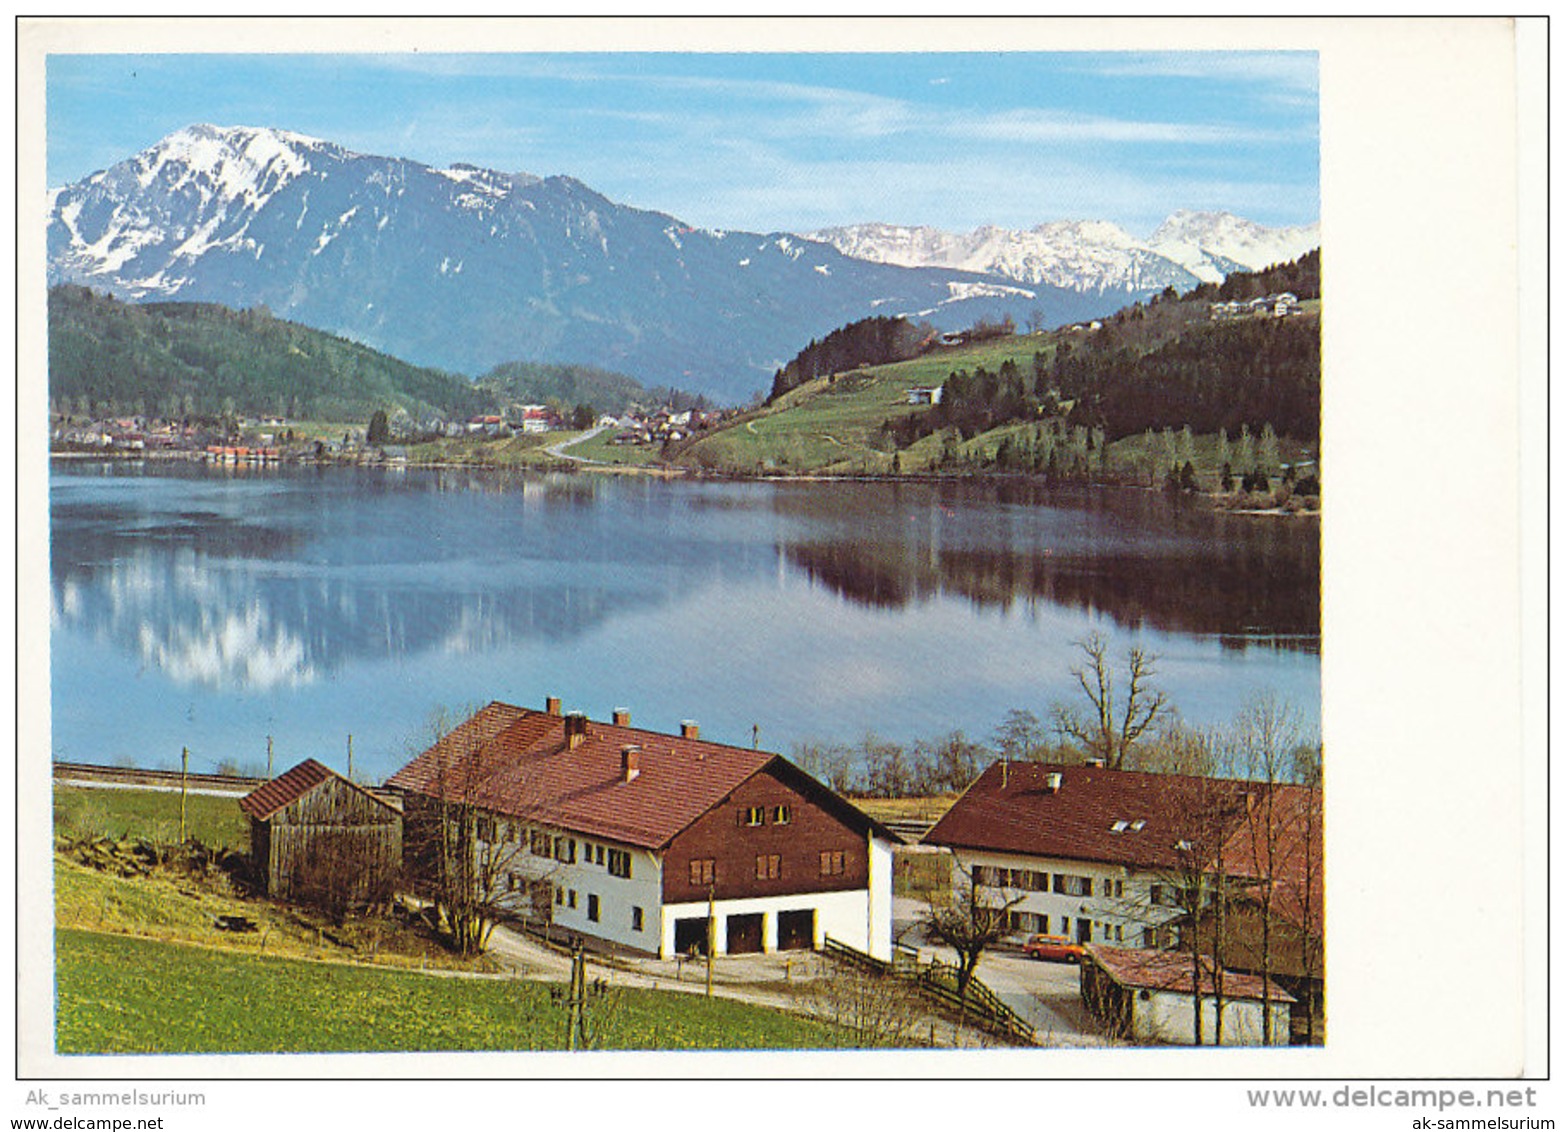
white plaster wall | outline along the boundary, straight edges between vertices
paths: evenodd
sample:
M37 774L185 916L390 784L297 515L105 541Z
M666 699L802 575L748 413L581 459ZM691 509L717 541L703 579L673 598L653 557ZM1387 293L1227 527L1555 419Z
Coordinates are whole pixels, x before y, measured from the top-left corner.
M1167 992L1151 992L1148 1000L1140 999L1140 990L1133 993L1133 1032L1138 1041L1191 1045L1194 1041L1194 1006L1190 995ZM1224 1003L1223 1045L1253 1046L1262 1044L1262 1005L1256 1000L1230 1000ZM1203 1043L1216 1044L1216 1009L1214 997L1202 996ZM1289 1012L1286 1004L1278 1004L1273 1009L1273 1044L1286 1044Z
M776 916L778 912L812 909L816 910L814 946L819 947L825 934L861 950L870 951L871 900L868 889L716 901L713 907L716 924L715 954L724 954L726 950L725 920L728 915L763 914L763 950L776 950L777 936ZM674 957L675 921L688 918L705 918L708 913L707 901L665 905L662 914L660 955ZM889 911L888 907L885 951L889 958ZM889 859L886 865L886 886L889 893Z
M867 942L861 949L882 960L890 961L891 953L893 906L893 847L891 842L870 836L868 870L869 876ZM846 938L832 931L833 937L849 942Z
M567 902L557 902L553 908L553 922L559 927L650 952L658 950L661 889L661 859L655 854L599 838L592 838L565 831L549 831L577 840L577 862L565 863L528 853L525 848L508 863L508 869L529 880L546 879L562 892L576 892L576 905L573 909ZM630 878L611 875L606 866L587 861L587 847L599 844L631 853ZM509 902L521 912L531 907L525 885L509 895ZM599 896L599 919L595 922L588 919L590 893ZM632 907L643 908L642 930L638 932L632 928Z
M1089 917L1095 924L1091 942L1130 947L1143 946L1142 929L1177 919L1180 908L1151 904L1151 885L1167 881L1158 875L1111 864L961 849L954 854L963 868L971 870L975 865L1046 872L1089 877L1093 880L1093 896L1087 897L1028 891L1014 911L1048 915L1050 934L1067 934L1075 940L1077 920ZM1112 880L1123 884L1123 896L1103 896L1103 883ZM1068 931L1061 931L1061 917L1069 917ZM1105 937L1101 925L1109 926L1110 934ZM1123 929L1119 935L1112 934L1115 927ZM1019 890L1008 890L1010 896Z

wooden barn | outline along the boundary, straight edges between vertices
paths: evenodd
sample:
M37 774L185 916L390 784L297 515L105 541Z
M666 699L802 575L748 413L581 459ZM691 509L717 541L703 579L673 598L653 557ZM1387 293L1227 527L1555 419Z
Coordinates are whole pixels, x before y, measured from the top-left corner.
M251 851L256 875L268 896L317 904L340 914L348 909L388 899L402 860L402 814L398 808L310 758L240 799L239 806L251 821Z

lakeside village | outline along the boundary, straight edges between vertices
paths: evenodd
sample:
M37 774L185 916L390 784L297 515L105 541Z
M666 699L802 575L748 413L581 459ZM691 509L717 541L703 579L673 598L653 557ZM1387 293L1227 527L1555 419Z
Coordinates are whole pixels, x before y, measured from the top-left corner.
M631 409L620 415L605 414L588 421L573 421L552 405L519 403L498 414L480 414L461 421L437 417L415 420L403 411L391 414L380 424L347 429L339 435L318 436L280 416L248 417L230 415L214 420L174 420L139 414L81 421L58 415L51 422L51 452L123 457L167 456L230 465L247 465L328 461L369 465L407 465L410 445L443 439L490 440L593 428L612 431L613 444L625 446L656 446L685 439L736 415L737 410L676 409L666 405L651 410Z
M857 1045L937 1045L935 1015L996 1045L1316 1045L1324 1040L1323 874L1319 784L1270 773L1257 780L1120 769L1090 755L1075 763L998 759L923 820L872 815L873 800L846 798L782 756L705 740L692 720L671 735L633 726L626 708L600 722L550 696L540 711L493 701L450 730L378 787L365 786L309 758L271 780L249 780L237 804L248 824L247 901L214 918L201 943L241 948L273 908L328 908L336 941L356 915L388 907L438 933L452 951L479 957L496 948L523 970L543 968L565 948L576 987L587 951L606 975L689 991L690 968L739 998L827 1018ZM90 865L103 840L65 847ZM93 769L59 765L57 782ZM837 975L809 977L810 962Z

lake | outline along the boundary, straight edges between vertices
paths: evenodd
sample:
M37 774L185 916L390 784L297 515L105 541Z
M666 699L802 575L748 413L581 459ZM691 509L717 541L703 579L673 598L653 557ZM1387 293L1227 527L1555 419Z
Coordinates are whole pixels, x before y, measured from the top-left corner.
M197 771L231 760L260 772L271 735L278 772L307 756L344 770L350 734L356 775L381 780L426 744L432 715L498 699L539 708L551 694L599 719L624 706L636 724L670 732L694 719L707 739L789 753L797 742L857 742L868 732L903 742L960 731L985 741L1012 707L1047 717L1051 703L1071 697L1077 640L1102 632L1117 659L1133 644L1157 655L1157 684L1193 723L1225 723L1256 693L1274 693L1319 726L1319 525L1315 519L1220 515L1140 490L1054 490L1022 483L847 483L725 482L622 476L323 468L247 471L188 464L53 462L50 479L52 752L56 759L175 767L185 745Z

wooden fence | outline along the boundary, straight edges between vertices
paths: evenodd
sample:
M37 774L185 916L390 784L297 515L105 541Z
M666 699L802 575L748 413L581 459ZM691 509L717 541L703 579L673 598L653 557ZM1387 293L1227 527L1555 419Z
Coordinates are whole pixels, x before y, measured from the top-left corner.
M1000 999L990 988L975 977L969 980L965 996L957 994L956 967L937 960L921 963L916 950L901 944L893 944L893 961L887 962L826 935L821 950L826 956L876 974L909 979L923 996L1010 1040L1029 1045L1036 1044L1036 1029Z

